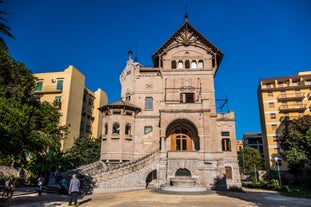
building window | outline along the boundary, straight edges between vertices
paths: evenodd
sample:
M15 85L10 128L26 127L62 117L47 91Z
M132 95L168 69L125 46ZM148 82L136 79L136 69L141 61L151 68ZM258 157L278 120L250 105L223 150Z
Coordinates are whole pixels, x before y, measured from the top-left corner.
M276 114L275 113L271 113L270 116L271 119L276 119Z
M203 61L201 60L199 60L198 64L198 68L201 69L203 68Z
M128 101L129 102L131 98L131 97L128 93L126 96L126 101Z
M185 68L188 69L190 68L190 62L191 61L187 60L185 62Z
M58 109L61 109L61 96L55 96L55 98L53 102L53 106Z
M298 82L297 81L293 81L295 82L292 82L292 86L298 86Z
M131 125L130 124L126 124L125 129L125 133L126 135L130 135L131 133Z
M274 102L269 102L269 108L274 108L275 106Z
M180 102L183 103L193 103L195 102L194 93L181 93L180 96Z
M273 97L273 92L268 92L268 97Z
M80 125L80 131L83 132L84 132L84 122L81 122Z
M92 130L92 129L91 125L87 124L86 125L86 132L91 132Z
M94 99L91 97L89 97L88 104L88 105L92 107L94 103Z
M42 91L43 82L37 82L36 91Z
M120 127L119 123L115 123L113 124L112 133L115 134L119 134L120 132Z
M191 67L192 69L196 69L197 68L197 64L196 61L193 60L191 63Z
M153 127L151 126L145 126L144 129L144 134L147 134L152 132L153 131Z
M107 135L108 133L108 124L106 123L104 127L104 135Z
M225 174L227 179L232 179L232 168L228 166L225 166Z
M276 130L277 129L277 125L276 124L272 124L274 125L271 125L272 130Z
M174 61L171 61L171 67L172 69L176 69L177 65L176 64L176 60L172 60Z
M178 61L178 69L182 69L183 67L183 63L180 59L180 61Z
M311 85L311 80L306 80L305 85Z
M230 136L230 132L226 131L222 131L221 134L221 136L228 136L229 137Z
M145 100L145 110L152 110L153 108L153 98L151 97L146 97Z
M271 83L266 83L266 88L271 88Z
M222 141L222 150L225 151L231 151L231 142L229 138L223 138Z
M57 88L55 89L62 91L63 89L63 80L58 80L57 83Z

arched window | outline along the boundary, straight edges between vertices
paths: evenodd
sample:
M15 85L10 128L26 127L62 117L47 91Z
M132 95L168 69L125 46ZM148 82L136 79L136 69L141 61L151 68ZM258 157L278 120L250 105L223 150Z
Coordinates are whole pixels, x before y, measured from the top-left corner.
M171 67L172 69L176 69L176 60L172 60L174 61L171 61Z
M131 126L128 122L128 124L126 124L125 129L125 133L126 135L130 135L131 133Z
M231 151L231 142L229 138L223 138L222 141L222 150L225 151Z
M191 61L187 60L185 62L185 68L188 69L190 68L190 62Z
M175 174L175 176L178 176L191 177L191 172L187 169L184 168L184 169L181 168L177 170Z
M195 60L194 59L191 63L191 67L192 69L196 69L197 68L197 64Z
M119 123L115 123L113 124L112 133L115 134L120 134L120 127Z
M146 97L145 100L145 110L152 110L153 108L153 98L151 97Z
M180 61L178 61L178 69L182 69L183 67L183 63L180 59Z
M203 60L199 60L198 63L198 67L199 69L203 69Z

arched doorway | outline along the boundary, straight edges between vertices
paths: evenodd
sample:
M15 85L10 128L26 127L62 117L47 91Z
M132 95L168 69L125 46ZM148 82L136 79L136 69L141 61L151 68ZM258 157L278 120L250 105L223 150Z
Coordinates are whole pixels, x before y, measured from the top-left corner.
M200 149L198 133L197 134L197 129L193 123L188 120L184 119L179 119L181 120L176 120L174 121L170 124L169 125L166 130L166 137L171 139L169 140L170 144L170 150L175 151L187 151L198 150Z

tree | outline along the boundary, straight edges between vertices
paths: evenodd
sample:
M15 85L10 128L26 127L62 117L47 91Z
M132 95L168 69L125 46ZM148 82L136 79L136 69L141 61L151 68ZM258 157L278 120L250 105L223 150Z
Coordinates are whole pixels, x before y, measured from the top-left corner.
M6 51L0 48L0 121L0 142L2 147L0 149L0 156L1 162L14 166L15 165L19 166L27 163L27 160L38 154L42 155L47 154L48 150L57 152L60 148L60 139L66 137L67 132L67 128L58 126L60 116L57 110L50 104L46 102L41 103L39 97L34 94L36 82L30 70L26 68L23 64L12 59Z
M311 115L306 115L300 118L290 121L286 123L282 134L279 138L279 144L281 148L281 154L284 160L288 161L288 168L295 176L297 179L298 174L305 170L310 163L311 159Z
M238 152L238 159L240 171L246 174L252 174L256 171L260 169L263 169L263 161L262 156L261 156L259 151L258 150L251 147L245 147Z
M99 138L84 137L82 138L77 138L74 143L74 145L68 152L68 158L69 156L71 161L72 160L74 164L74 167L76 167L90 163L99 160L100 156L101 143L101 139Z
M14 39L14 37L11 32L10 33L11 28L7 26L4 22L8 22L7 21L4 17L1 16L5 15L10 14L4 11L0 11L0 21L1 19L0 26L0 32L9 37L13 39ZM8 50L8 48L4 41L4 40L1 36L0 39L0 48L5 49L3 50ZM0 3L3 3L3 0L0 0Z

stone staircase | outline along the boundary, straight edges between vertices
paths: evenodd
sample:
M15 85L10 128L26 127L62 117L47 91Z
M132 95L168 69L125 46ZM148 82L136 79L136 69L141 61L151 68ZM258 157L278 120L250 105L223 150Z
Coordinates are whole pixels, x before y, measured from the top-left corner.
M102 169L98 169L95 171L89 170L88 173L92 176L94 183L94 192L97 193L102 192L100 193L111 192L119 192L133 190L137 190L146 189L146 178L150 172L157 169L157 164L159 160L160 156L159 151L154 152L149 154L136 160L109 167L107 166ZM82 171L88 169L95 169L91 166L86 168L84 167Z

